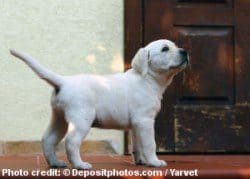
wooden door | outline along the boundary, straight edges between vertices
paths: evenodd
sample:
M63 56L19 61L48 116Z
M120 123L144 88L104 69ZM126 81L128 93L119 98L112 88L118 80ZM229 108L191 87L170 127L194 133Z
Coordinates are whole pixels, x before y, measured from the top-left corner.
M126 68L128 68L134 54L139 47L146 44L151 41L162 38L173 40L177 45L186 49L189 53L191 61L190 65L184 72L177 76L164 95L162 103L162 108L156 120L156 139L158 148L158 152L190 152L194 153L219 152L250 152L250 1L246 0L125 0L125 56Z

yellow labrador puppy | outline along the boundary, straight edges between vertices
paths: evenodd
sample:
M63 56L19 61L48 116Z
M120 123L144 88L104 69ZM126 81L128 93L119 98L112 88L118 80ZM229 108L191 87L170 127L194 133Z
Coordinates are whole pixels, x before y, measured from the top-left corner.
M156 154L156 147L154 131L154 124L155 118L161 107L161 100L163 94L175 75L186 67L188 63L188 53L183 49L177 47L173 42L163 39L152 42L145 47L138 50L132 62L132 68L124 73L109 75L97 75L83 74L72 76L61 76L45 68L34 59L28 55L14 50L10 50L11 54L21 59L42 79L48 82L55 89L52 95L51 104L53 111L51 123L43 137L43 149L46 160L51 167L66 167L66 164L58 159L55 153L55 147L66 134L65 144L68 159L75 169L90 169L92 165L81 160L79 148L91 127L111 129L122 129L127 130L131 129L133 134L134 158L136 164L144 164L155 167L162 167L168 165L165 161L159 160ZM73 126L73 130L68 131L68 125Z

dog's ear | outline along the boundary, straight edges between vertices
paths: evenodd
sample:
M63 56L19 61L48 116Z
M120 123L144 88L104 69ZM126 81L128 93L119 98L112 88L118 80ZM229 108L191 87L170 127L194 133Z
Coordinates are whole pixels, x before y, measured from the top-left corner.
M137 52L132 61L132 68L138 72L143 76L145 77L148 71L148 66L149 56L149 52L144 48L140 48Z

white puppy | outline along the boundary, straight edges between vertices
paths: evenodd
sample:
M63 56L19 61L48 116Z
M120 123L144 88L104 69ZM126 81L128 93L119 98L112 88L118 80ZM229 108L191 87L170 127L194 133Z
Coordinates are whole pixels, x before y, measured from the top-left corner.
M40 65L36 60L26 54L11 50L11 54L23 60L27 65L31 67L38 76L46 81L55 88L51 99L52 111L52 120L48 129L43 137L43 149L45 157L51 167L66 167L66 164L58 159L55 153L55 147L66 134L65 144L68 159L75 169L91 169L91 164L82 161L79 149L81 144L91 127L132 130L134 154L134 159L136 164L145 164L149 166L158 167L167 166L166 162L157 158L156 151L156 147L154 131L154 124L155 118L161 107L161 100L164 92L176 74L185 68L188 63L188 56L186 51L178 47L172 42L168 40L159 40L150 43L146 47L139 49L132 61L132 68L124 73L100 76L96 75L85 74L73 76L63 76L56 74ZM74 129L70 131L67 130L69 123Z

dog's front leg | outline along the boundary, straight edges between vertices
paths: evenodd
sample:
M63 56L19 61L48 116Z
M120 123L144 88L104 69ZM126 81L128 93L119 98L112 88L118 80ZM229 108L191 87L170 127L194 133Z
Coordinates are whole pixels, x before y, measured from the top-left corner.
M138 136L136 132L136 130L132 129L132 137L133 151L133 155L134 163L137 165L145 165L146 163L144 157L143 157L141 149L142 149L140 141L137 136Z
M163 167L167 165L167 164L165 161L161 160L159 160L156 154L156 147L154 131L154 120L150 119L144 119L146 120L142 120L133 125L133 130L136 130L136 138L139 140L137 140L141 146L141 152L146 161L145 161L147 165L155 167Z

